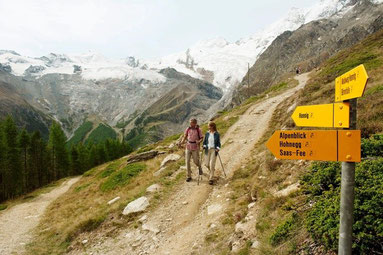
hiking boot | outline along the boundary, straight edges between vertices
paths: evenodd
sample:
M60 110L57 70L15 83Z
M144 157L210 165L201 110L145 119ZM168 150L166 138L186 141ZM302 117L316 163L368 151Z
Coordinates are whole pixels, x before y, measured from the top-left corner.
M214 181L213 180L209 180L209 184L212 185L214 184Z
M186 182L190 182L192 179L193 178L189 177L186 179Z

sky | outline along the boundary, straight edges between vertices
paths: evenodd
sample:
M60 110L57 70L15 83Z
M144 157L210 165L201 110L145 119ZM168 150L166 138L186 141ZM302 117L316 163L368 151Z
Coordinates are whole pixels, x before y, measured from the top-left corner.
M0 49L14 50L20 54L35 57L46 55L52 52L57 53L79 54L94 51L112 58L124 58L128 56L134 56L147 59L155 58L182 51L202 40L218 37L222 37L231 42L251 36L269 24L281 18L293 7L303 8L312 6L317 0L177 0L28 0L0 0Z

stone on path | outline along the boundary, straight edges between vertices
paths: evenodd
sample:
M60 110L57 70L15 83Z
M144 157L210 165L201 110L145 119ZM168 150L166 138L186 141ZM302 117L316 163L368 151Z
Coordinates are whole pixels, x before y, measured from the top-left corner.
M149 201L147 197L143 196L131 202L127 205L123 211L123 215L128 215L132 213L144 211L149 205Z

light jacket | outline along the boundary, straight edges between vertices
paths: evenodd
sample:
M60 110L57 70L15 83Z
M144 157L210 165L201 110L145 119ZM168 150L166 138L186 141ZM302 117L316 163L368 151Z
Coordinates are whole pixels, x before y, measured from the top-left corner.
M215 149L216 149L220 150L221 146L220 138L220 134L217 132L215 132L214 135L214 143ZM211 135L209 131L208 131L205 136L204 138L203 145L204 150L206 155L208 154L208 140L210 135ZM216 150L215 154L217 155L218 153Z

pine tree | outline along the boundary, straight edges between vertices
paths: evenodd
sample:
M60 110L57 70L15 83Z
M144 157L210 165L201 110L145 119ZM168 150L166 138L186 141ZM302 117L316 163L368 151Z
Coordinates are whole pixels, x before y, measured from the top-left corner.
M30 145L28 153L30 157L29 162L29 172L27 178L28 178L29 188L34 189L40 187L46 183L47 173L46 165L44 160L44 156L46 152L46 145L42 139L39 131L35 131L32 135L30 141Z
M17 145L17 128L11 116L8 116L5 121L3 127L4 131L5 151L5 175L6 197L11 198L22 193L23 187L23 179L22 170L20 162L20 152Z
M30 175L28 167L28 155L27 153L29 148L30 142L30 138L28 133L24 128L21 133L18 136L18 145L22 153L22 157L21 155L23 166L22 170L23 182L23 192L30 190L28 180L29 180L28 175Z
M79 161L79 155L77 147L78 146L72 145L70 151L70 171L69 175L76 175L81 174L81 165Z
M78 155L79 167L79 174L81 174L90 169L89 154L89 152L87 148L81 143L80 142L77 146Z
M5 182L5 148L4 141L3 128L3 124L4 123L0 122L0 202L6 199L5 185L4 180Z
M66 142L67 138L64 133L60 126L57 122L53 122L50 130L49 143L49 147L51 154L52 163L53 169L53 176L55 180L63 177L68 176L69 164L69 155L66 146Z

